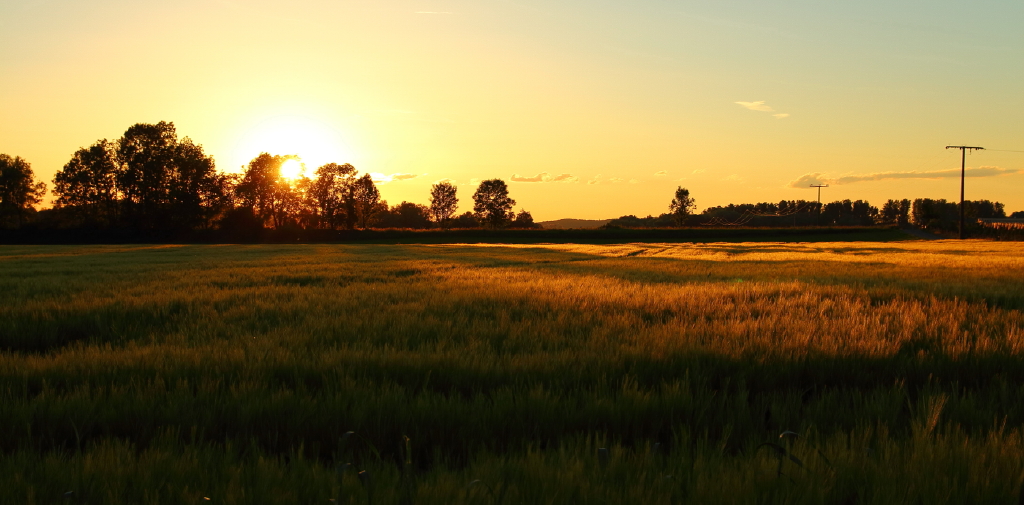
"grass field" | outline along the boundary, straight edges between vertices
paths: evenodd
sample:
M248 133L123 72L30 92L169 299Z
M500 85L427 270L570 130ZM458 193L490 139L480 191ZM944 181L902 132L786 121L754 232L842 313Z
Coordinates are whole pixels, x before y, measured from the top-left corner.
M0 256L0 504L99 503L470 503L486 504L665 503L1021 503L1024 464L1024 252L1015 243L942 241L896 242L538 245L3 246Z

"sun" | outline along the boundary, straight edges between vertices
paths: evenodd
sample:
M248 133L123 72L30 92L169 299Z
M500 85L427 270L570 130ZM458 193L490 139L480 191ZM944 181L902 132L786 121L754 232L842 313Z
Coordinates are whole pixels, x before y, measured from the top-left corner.
M243 168L251 160L261 153L265 152L274 155L292 156L299 157L310 170L327 163L342 163L351 162L350 153L340 131L326 122L308 116L286 115L265 116L244 130L240 130L233 157ZM293 179L297 177L302 164L297 161L295 163L287 162L281 169L282 177Z
M280 168L280 176L285 179L292 180L298 179L303 176L304 168L302 163L295 159L289 159L284 161Z

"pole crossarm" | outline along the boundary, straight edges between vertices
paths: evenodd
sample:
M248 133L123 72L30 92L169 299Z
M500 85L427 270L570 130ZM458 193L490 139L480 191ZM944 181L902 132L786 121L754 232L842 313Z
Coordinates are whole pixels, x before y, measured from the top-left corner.
M947 146L944 148L949 149L955 149L974 150L985 150L985 148L984 147L962 146Z

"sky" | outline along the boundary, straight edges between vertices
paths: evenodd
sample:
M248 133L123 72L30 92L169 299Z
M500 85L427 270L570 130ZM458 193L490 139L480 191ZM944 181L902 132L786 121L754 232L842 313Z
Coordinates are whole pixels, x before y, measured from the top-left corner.
M384 200L428 203L430 185L448 179L459 187L460 211L469 210L478 181L499 177L509 183L511 196L538 221L565 218L596 219L665 213L678 185L689 189L699 208L736 203L817 198L811 183L826 183L821 200L864 199L879 207L889 198L959 198L960 151L943 149L949 144L987 147L967 156L967 198L1001 201L1010 212L1024 209L1024 1L784 1L550 0L546 1L266 0L3 0L0 11L0 152L29 160L38 178L49 183L76 150L104 138L114 140L135 123L175 122L178 133L200 143L222 171L237 172L259 152L300 155L310 175L323 162L351 163L362 173L374 173Z

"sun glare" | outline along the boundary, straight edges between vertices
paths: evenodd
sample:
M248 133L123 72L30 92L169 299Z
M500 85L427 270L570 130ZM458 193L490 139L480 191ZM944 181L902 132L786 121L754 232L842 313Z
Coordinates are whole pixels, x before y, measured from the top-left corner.
M303 167L302 163L294 159L287 159L282 165L280 169L280 176L286 179L293 180L300 178L303 174Z
M235 158L242 167L263 151L275 155L294 155L300 157L308 169L313 170L320 165L332 162L343 163L352 161L341 134L338 130L324 122L304 116L277 116L264 119L246 130L240 136L235 149ZM282 167L281 172L283 177L294 178L299 174L293 172L302 167L297 161L292 168Z

